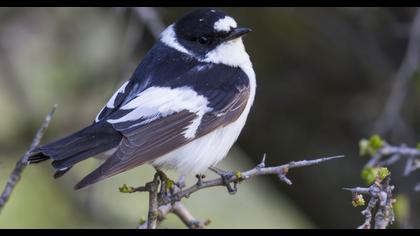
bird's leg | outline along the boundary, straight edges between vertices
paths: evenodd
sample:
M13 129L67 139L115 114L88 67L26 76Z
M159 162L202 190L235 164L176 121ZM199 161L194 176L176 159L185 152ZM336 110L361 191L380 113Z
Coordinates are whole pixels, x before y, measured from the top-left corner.
M185 175L181 175L178 180L179 181L175 183L182 191L182 187L183 189L186 185L185 181L186 177Z
M160 179L162 184L161 185L161 192L165 193L166 196L168 192L168 191L172 189L174 187L175 181L174 181L168 177L167 176L164 172L159 169L155 167L155 169Z
M175 197L177 196L181 194L182 194L183 188L186 187L186 183L185 182L186 176L184 175L180 175L180 176L177 183L176 181L175 184L174 188L171 189L171 193L174 198L170 201L173 203L175 201L179 201L182 199Z
M234 172L230 171L225 171L213 166L209 168L209 169L220 176L222 179L223 183L226 187L229 193L231 194L235 194L237 191L236 182L233 183L233 187L230 183L230 179L235 176L236 176Z

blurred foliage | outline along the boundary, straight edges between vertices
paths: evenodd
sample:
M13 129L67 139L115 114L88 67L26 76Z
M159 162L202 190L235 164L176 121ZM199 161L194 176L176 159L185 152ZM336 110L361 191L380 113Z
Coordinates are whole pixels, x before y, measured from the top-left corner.
M376 154L377 150L381 148L384 144L384 140L378 135L373 135L367 140L368 139L363 139L359 141L359 152L361 156L368 155L372 156Z
M415 12L413 8L221 8L231 15L242 25L254 29L244 39L247 50L251 56L257 76L258 85L256 99L246 126L238 141L236 150L220 166L227 169L244 169L259 163L262 153L268 153L267 165L284 163L290 161L345 153L347 158L317 166L299 169L289 174L295 185L287 187L275 178L261 177L239 186L238 194L230 197L223 188L204 190L184 202L199 219L212 218L211 227L271 227L305 227L348 228L359 224L360 216L347 201L347 194L340 187L360 183L359 173L367 159L358 155L358 141L373 134L372 126L382 110L389 93L392 80L406 49L408 31ZM55 102L59 107L43 142L47 142L88 125L116 88L125 81L154 42L154 38L131 10L123 8L0 8L0 131L0 187L4 184L13 164L24 151L43 118ZM133 228L142 216L146 216L147 194L121 194L117 189L125 183L131 186L141 185L152 179L152 169L146 165L82 191L74 192L71 186L100 163L95 158L78 165L61 179L52 179L52 168L46 163L28 167L24 177L0 217L0 227L7 228L86 227ZM420 92L420 76L416 76L411 81L401 116L406 123L382 137L392 143L406 143L413 146L420 138ZM396 165L391 172L398 192L405 194L413 212L419 212L419 196L411 189L419 176L404 178L395 173L402 173L403 166ZM164 23L169 24L193 8L157 8ZM171 216L162 227L183 227L179 220ZM412 214L409 219L414 226L420 226L420 216Z
M375 180L378 172L378 168L368 167L366 168L364 168L361 173L361 177L365 182L367 185L372 184Z
M410 215L410 208L409 199L403 194L399 194L395 196L396 202L394 206L395 216L396 218L400 219L404 220L403 221L408 219Z
M389 175L390 175L390 171L387 168L383 167L366 167L368 168L364 168L361 173L361 177L365 182L365 183L369 185L373 183L376 179L382 180Z

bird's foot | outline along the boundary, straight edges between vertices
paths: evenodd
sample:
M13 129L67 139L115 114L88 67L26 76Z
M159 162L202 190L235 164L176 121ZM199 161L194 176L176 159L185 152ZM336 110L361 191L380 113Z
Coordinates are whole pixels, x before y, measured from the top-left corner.
M181 191L185 186L186 188L186 184L185 181L186 177L185 175L181 175L179 178L178 182L175 183L175 184Z
M216 167L210 167L209 169L220 176L222 179L223 183L226 187L229 193L231 194L235 194L237 191L237 183L240 181L232 181L232 178L236 177L239 179L241 178L240 173L239 171L225 171L220 169ZM233 182L233 185L231 185L231 182Z
M164 172L159 169L155 168L160 180L161 180L161 192L168 194L169 191L173 190L174 186L176 182L168 177Z

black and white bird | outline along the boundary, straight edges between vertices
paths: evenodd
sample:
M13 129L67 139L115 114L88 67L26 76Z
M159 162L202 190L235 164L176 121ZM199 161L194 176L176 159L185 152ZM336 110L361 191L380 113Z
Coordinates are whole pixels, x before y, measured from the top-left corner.
M79 189L102 180L146 163L150 163L157 168L174 169L182 175L200 173L215 165L224 158L238 137L244 126L254 100L256 85L255 74L249 56L245 50L242 38L251 29L239 27L233 18L218 10L200 9L190 13L168 27L161 34L159 40L145 56L129 80L120 87L101 110L92 124L75 133L51 143L37 148L29 159L29 163L35 163L49 159L53 160L52 165L56 170L55 177L59 177L68 171L73 165L97 154L116 148L112 155L101 165L78 183L74 189Z

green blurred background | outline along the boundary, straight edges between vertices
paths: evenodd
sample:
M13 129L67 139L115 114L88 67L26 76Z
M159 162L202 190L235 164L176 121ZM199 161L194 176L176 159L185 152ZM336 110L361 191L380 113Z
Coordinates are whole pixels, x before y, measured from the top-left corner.
M258 164L263 154L267 152L267 164L274 165L294 160L308 159L340 154L346 155L345 159L294 170L288 176L295 183L289 187L274 177L259 177L240 185L238 193L232 196L223 188L207 189L183 201L198 219L212 219L211 228L354 228L362 223L361 209L352 208L350 194L341 190L344 186L364 186L359 174L367 159L358 155L358 141L374 132L373 127L383 109L393 83L394 75L404 57L411 23L416 12L416 8L219 8L232 16L241 24L254 30L243 39L253 62L258 84L256 99L246 126L236 145L219 167L226 169L245 170ZM88 125L106 101L129 76L156 39L133 8L0 8L0 187L3 187L17 159L24 153L43 118L55 103L60 105L42 142L47 142ZM52 167L46 163L31 166L25 170L23 178L0 215L0 228L134 228L141 217L147 216L147 194L120 194L117 188L123 184L139 186L152 179L153 169L149 166L143 166L95 185L85 190L74 192L71 186L101 163L100 159L90 159L78 165L62 178L54 181ZM410 80L401 114L404 123L383 134L391 143L415 145L420 138L420 106L416 105L420 99L420 79L417 75ZM420 176L402 177L402 165L391 168L397 192L408 196L411 212L409 222L397 222L394 227L419 227L419 196L412 188ZM155 8L164 25L168 25L194 8ZM161 228L184 228L177 218L171 215Z

